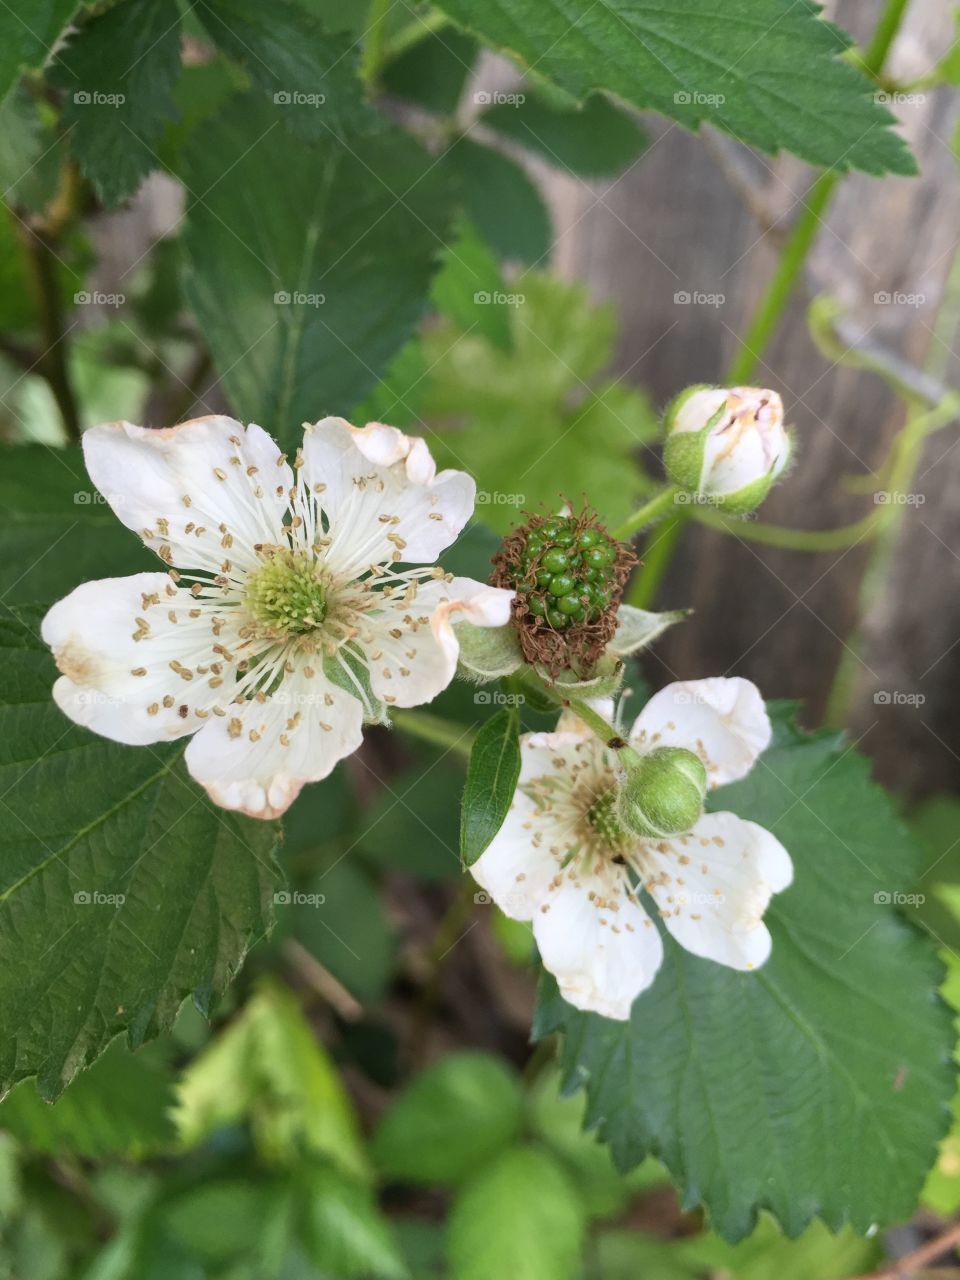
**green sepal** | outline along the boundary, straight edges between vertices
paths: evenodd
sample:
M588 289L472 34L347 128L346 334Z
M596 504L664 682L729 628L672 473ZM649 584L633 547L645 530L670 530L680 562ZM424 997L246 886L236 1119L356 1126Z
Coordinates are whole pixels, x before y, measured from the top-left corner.
M617 615L618 624L616 633L607 646L607 652L622 658L634 654L650 645L669 627L677 622L685 620L694 611L687 609L659 613L642 610L628 605L620 604Z
M706 447L711 431L720 420L725 408L725 402L720 406L699 431L675 431L674 426L676 418L683 406L692 395L717 389L703 384L688 387L672 401L665 418L665 442L663 456L664 469L670 482L682 491L699 495L701 491Z
M464 678L480 683L513 674L523 663L523 658L515 628L509 623L500 627L481 627L465 620L453 626L460 647L458 667L458 674Z
M565 669L552 678L544 668L537 666L534 670L547 688L552 691L558 701L571 697L579 699L614 696L621 688L625 670L623 661L614 653L607 651L601 657L588 675Z
M349 668L349 674L337 657L329 656L324 657L322 665L324 675L332 683L360 701L363 707L363 719L366 724L390 725L387 706L374 694L370 681L370 674L367 665L347 649L341 648L338 653Z

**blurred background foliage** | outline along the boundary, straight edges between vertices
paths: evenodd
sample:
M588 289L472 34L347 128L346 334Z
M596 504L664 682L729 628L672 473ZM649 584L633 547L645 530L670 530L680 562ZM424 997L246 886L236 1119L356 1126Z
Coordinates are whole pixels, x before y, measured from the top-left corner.
M389 422L427 436L439 464L466 468L480 483L478 515L445 566L484 579L493 548L519 512L585 496L615 525L657 487L658 405L682 383L722 376L718 351L694 331L682 343L683 378L643 362L671 325L633 307L648 289L617 247L625 296L575 280L568 183L591 198L661 142L656 119L641 127L634 107L654 107L693 127L699 121L662 86L585 95L550 60L519 79L516 63L492 57L486 15L453 27L471 6L288 0L262 7L253 0L128 0L81 5L41 0L1 16L0 182L8 215L0 223L0 598L7 605L49 603L83 580L149 568L152 562L86 483L77 442L85 426L122 417L156 426L229 409L293 444L301 422L331 412ZM300 798L287 817L281 858L290 886L276 897L276 926L207 1021L187 1003L170 1032L133 1054L116 1043L50 1106L30 1078L0 1101L0 1276L15 1280L330 1280L348 1277L557 1280L848 1278L920 1244L960 1209L960 1112L930 1176L915 1222L882 1239L831 1234L817 1223L792 1242L764 1215L750 1237L732 1246L712 1234L699 1211L685 1211L654 1160L623 1176L582 1124L583 1097L561 1097L550 1042L529 1048L535 969L529 929L500 915L461 875L457 850L462 764L445 748L374 733L362 752ZM945 997L960 1000L960 800L941 793L906 811L930 858L918 919L951 964ZM849 158L826 127L792 143L759 104L737 117L745 139L768 152L787 145L805 162L907 173L912 163L879 117ZM706 588L683 559L667 603L706 610L697 655L667 653L678 668L718 651L717 628L737 611L731 578L715 575ZM455 685L430 710L469 731L496 706ZM826 697L834 673L808 662L767 691ZM669 209L649 200L662 227L712 203L718 176ZM630 672L635 697L664 680L666 658ZM929 84L960 81L955 55L938 62ZM727 158L723 175L743 198L743 173ZM899 389L884 357L882 386ZM548 725L526 706L525 727ZM907 408L930 407L911 387ZM717 567L707 548L699 579Z

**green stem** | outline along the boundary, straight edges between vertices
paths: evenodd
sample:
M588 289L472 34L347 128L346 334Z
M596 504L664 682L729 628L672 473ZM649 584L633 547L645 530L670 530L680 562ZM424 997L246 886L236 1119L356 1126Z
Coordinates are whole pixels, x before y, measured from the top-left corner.
M367 15L366 28L360 70L361 77L367 85L375 85L385 60L387 29L387 19L391 5L391 0L372 0Z
M663 579L690 512L677 507L677 514L664 521L655 534L650 536L644 549L641 564L630 585L626 597L628 604L638 608L649 608L656 599Z
M385 51L385 61L389 62L428 36L442 30L450 23L450 19L443 13L436 11L421 18L417 18L404 26L391 37L387 43Z
M860 64L863 70L871 76L878 76L881 72L893 42L897 34L910 0L887 0L871 40L863 56Z
M911 489L926 437L960 418L960 393L950 392L932 409L908 419L896 438L889 462L889 492L894 495L908 493ZM858 594L858 618L863 619L879 590L893 551L895 535L903 512L902 504L894 502L877 508L877 541L863 574ZM858 624L841 653L828 697L824 720L827 725L840 727L846 723L855 693L862 646L862 626ZM951 271L950 277L960 289L960 276Z
M612 537L620 540L628 538L641 529L661 518L674 506L677 489L673 486L668 486L646 502L613 531Z
M728 370L726 381L732 385L747 383L756 371L781 319L822 222L822 217L839 179L838 171L829 171L820 175L811 186L804 201L804 208L787 237L772 277L742 339L738 350Z
M809 552L819 552L841 550L853 545L873 533L878 522L878 511L871 512L860 520L833 530L801 530L765 523L735 520L720 513L700 508L696 513L696 520L709 527L732 534L741 539L784 549Z
M640 756L621 735L619 731L585 701L577 699L565 699L563 704L575 713L608 748L617 752L622 762L628 765L637 765L640 761Z
M469 757L476 731L456 724L432 713L403 709L392 712L396 727L434 745L445 747L465 758Z
M736 385L748 381L758 367L788 304L840 175L837 170L823 172L814 182L806 197L804 210L792 228L781 249L777 265L726 375L726 383ZM686 511L657 531L656 541L648 544L643 555L643 564L635 577L627 598L634 607L648 607L655 599L687 519L693 513ZM869 75L878 78L910 0L887 0L869 45L859 61L861 68Z

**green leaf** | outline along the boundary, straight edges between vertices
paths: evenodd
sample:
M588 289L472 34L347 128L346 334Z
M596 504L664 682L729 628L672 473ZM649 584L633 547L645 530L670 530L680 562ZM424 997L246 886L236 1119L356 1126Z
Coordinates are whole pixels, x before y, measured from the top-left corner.
M583 1095L565 1096L559 1090L559 1073L552 1068L536 1080L529 1097L529 1116L532 1129L558 1159L574 1182L589 1216L608 1217L622 1212L637 1193L667 1182L667 1174L655 1160L649 1159L626 1175L619 1172L613 1162L609 1149L582 1128L586 1100ZM531 941L529 926L525 926L528 947Z
M476 41L461 32L448 29L438 33L426 36L389 63L382 75L383 87L392 94L413 102L436 114L447 116L454 114L477 53Z
M494 1276L509 1276L514 1280L572 1280L577 1273L584 1232L584 1210L566 1175L547 1153L531 1147L518 1147L503 1154L493 1165L480 1172L456 1198L449 1218L447 1250L452 1280L487 1280Z
M352 855L342 856L346 845L335 844L324 854L314 855L319 868L291 897L291 930L294 937L360 1001L366 1003L378 1001L385 995L391 980L396 948L395 933L385 913L378 886L369 869Z
M101 1058L71 1083L52 1106L41 1099L33 1080L22 1081L0 1103L0 1128L16 1136L35 1151L58 1155L66 1153L93 1158L115 1155L136 1157L171 1149L176 1136L168 1112L174 1096L166 1073L141 1055L130 1055L117 1041Z
M403 871L431 881L447 880L460 874L458 814L450 798L457 795L462 785L462 769L451 762L443 762L428 770L417 766L391 778L367 810L357 841L364 854L380 869L394 871Z
M50 78L65 91L62 122L70 134L72 150L84 174L90 179L104 204L114 204L133 193L142 178L159 162L155 150L166 121L175 114L171 90L180 68L180 33L177 0L124 0L86 22L59 57Z
M502 349L510 349L511 337L506 307L492 302L493 297L507 292L496 256L479 235L470 220L461 216L455 226L455 237L441 254L441 266L433 282L432 300L440 312L464 330L470 330ZM485 295L490 301L484 306L477 301Z
M612 358L616 327L612 306L591 304L583 286L528 270L512 291L477 304L476 312L497 308L507 315L510 334L509 350L458 324L439 324L424 334L423 347L430 374L424 383L421 413L432 425L431 446L440 465L465 468L477 478L485 520L500 533L510 530L521 508L557 510L567 498L576 506L585 498L612 526L628 516L645 481L636 460L638 446L657 438L657 417L641 391L590 384Z
M458 1183L470 1177L516 1138L521 1122L523 1100L516 1074L499 1059L487 1054L468 1051L448 1054L416 1076L383 1116L371 1142L371 1155L385 1177L412 1183Z
M303 1016L295 999L287 992L265 984L237 1017L187 1069L178 1087L175 1123L185 1146L196 1146L223 1125L249 1120L260 1148L269 1159L291 1162L303 1151L331 1160L346 1173L365 1177L367 1166L353 1109L330 1059Z
M409 137L394 129L341 146L330 136L310 146L280 127L274 109L247 96L209 120L185 155L185 179L191 191L206 193L190 202L183 239L187 261L187 293L237 414L263 423L287 444L298 442L301 423L331 413L346 414L371 388L411 332L425 306L429 282L449 217L449 187L430 159Z
M178 1259L179 1268L176 1274L185 1274L192 1280L196 1272L188 1265L196 1261L204 1264L200 1274L208 1275L207 1266L245 1258L259 1258L268 1253L274 1232L283 1233L289 1205L289 1193L283 1184L257 1183L227 1177L205 1182L175 1194L159 1208L156 1218L164 1242L188 1253L190 1259ZM143 1268L150 1265L156 1242L147 1238L139 1263ZM212 1274L223 1275L218 1267Z
M789 1235L798 1235L816 1213L835 1231L848 1222L857 1232L910 1215L943 1128L955 1078L948 1059L954 1040L949 1009L935 994L943 971L927 940L887 905L892 895L910 887L923 858L882 790L870 781L868 764L832 732L806 737L788 726L784 710L776 709L777 739L745 780L712 793L711 809L729 809L774 831L793 857L796 882L767 909L774 944L771 959L757 973L740 973L695 957L665 937L665 960L653 986L636 1000L630 1023L574 1011L546 981L536 1031L565 1031L562 1062L567 1087L585 1086L588 1099L587 1122L607 1141L622 1169L657 1153L681 1189L684 1206L706 1205L715 1231L733 1241L750 1232L760 1207L770 1208Z
M480 117L481 122L510 140L537 152L552 164L584 177L601 177L618 173L638 157L646 145L644 134L628 115L616 107L603 94L591 94L581 108L563 108L534 95L527 96L523 102L515 104L504 102L494 105Z
M521 167L514 161L490 148L461 137L450 148L444 158L444 165L458 175L463 191L466 212L479 233L501 257L535 265L548 258L552 241L552 230L548 213L536 187Z
M212 807L180 765L182 743L134 750L102 739L69 722L49 699L56 668L39 635L40 612L0 615L0 646L5 677L0 698L0 792L4 796L0 841L0 1027L0 1091L35 1073L41 1095L49 1100L125 1030L132 1048L171 1025L184 998L190 993L206 1009L221 994L239 968L250 945L270 928L276 828Z
M585 13L578 0L505 0L493 7L480 0L442 0L440 7L459 24L495 47L509 52L580 99L597 88L609 91L640 109L655 109L693 130L705 121L770 154L784 148L812 163L843 170L912 174L917 170L904 143L889 128L894 116L873 101L871 82L839 58L850 38L819 16L819 7L809 0L730 0L720 9L713 0L681 0L665 8L658 0L600 0Z
M39 66L44 63L66 24L78 6L78 0L32 0L27 19L12 6L0 7L0 99L4 98L17 79L22 68Z
M357 1277L361 1280L403 1280L409 1274L390 1233L389 1226L365 1188L346 1181L332 1169L315 1169L310 1172L305 1187L307 1198L305 1240L312 1260L327 1273L342 1277Z
M521 765L519 738L519 717L514 707L504 707L486 721L477 734L472 747L462 801L461 816L460 851L464 865L469 867L479 858L502 826L515 792Z
M246 69L277 118L304 138L310 138L375 126L379 120L365 102L358 74L360 43L346 33L326 31L320 20L301 5L287 0L272 0L268 7L256 0L204 0L195 11L214 43Z

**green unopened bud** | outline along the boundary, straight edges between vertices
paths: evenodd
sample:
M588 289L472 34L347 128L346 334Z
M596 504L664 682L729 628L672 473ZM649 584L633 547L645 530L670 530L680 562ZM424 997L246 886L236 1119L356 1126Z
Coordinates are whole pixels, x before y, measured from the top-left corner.
M732 514L747 514L761 503L786 466L791 452L791 439L783 424L783 405L775 391L746 387L729 388L693 386L678 395L667 411L665 426L664 466L670 480L688 500L710 503Z
M641 757L639 763L629 771L618 795L618 816L623 826L639 835L650 838L670 837L689 831L701 815L707 783L706 769L699 757L687 749L676 747L660 747Z

